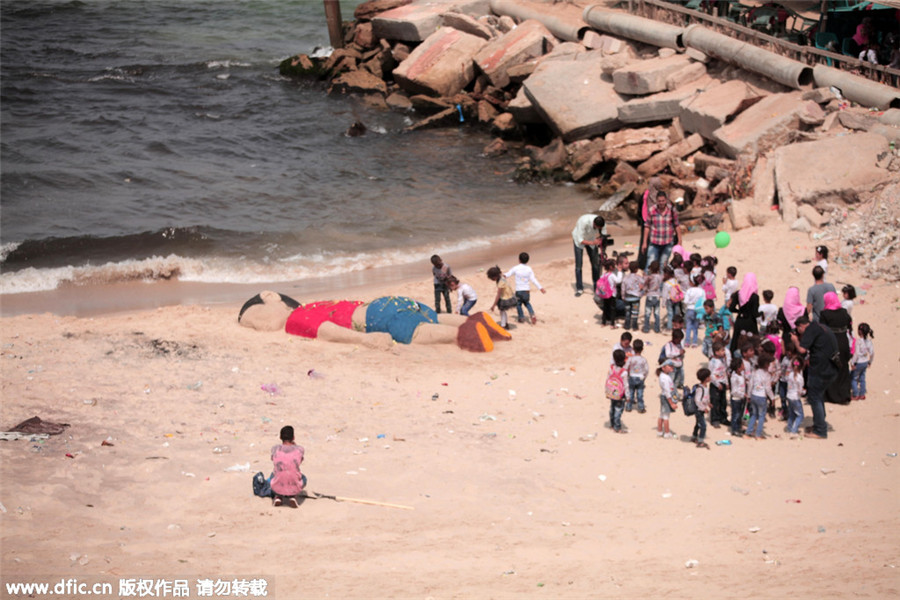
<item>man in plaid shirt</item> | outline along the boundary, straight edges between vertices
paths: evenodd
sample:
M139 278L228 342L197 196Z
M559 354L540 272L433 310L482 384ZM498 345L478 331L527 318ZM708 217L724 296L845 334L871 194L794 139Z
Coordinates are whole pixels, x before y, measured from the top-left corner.
M667 264L670 255L675 244L681 244L681 235L677 211L668 201L668 195L661 191L657 193L655 205L650 207L648 212L649 218L647 222L649 233L644 239L641 253L646 252L648 265L657 259L661 268Z

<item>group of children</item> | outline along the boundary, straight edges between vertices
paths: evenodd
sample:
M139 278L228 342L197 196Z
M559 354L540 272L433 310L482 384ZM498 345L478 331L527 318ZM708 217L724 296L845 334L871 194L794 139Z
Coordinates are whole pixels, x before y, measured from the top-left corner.
M487 270L487 277L497 285L497 290L491 310L498 309L500 313L500 325L508 330L508 318L507 311L513 307L517 309L517 323L526 323L525 311L528 311L528 320L533 324L537 324L537 318L531 303L530 295L532 286L546 294L545 288L537 281L532 268L528 264L530 257L528 253L523 252L519 254L519 263L504 274L498 265ZM476 293L470 284L462 282L452 274L450 267L444 263L439 255L433 255L431 259L434 287L435 311L441 314L441 301L443 297L446 314L454 312L467 317L478 298ZM457 310L453 310L450 300L450 291L457 291ZM513 284L508 283L511 277Z
M607 378L607 396L610 400L610 426L616 433L627 432L622 425L621 415L636 406L639 413L645 412L644 394L649 368L647 359L643 357L644 341L633 337L629 329L637 329L636 307L643 293L647 303L643 332L648 333L649 317L657 306L655 292L665 299L668 313L665 325L671 329L671 339L659 350L657 373L660 389L660 409L656 435L665 438L675 438L669 427L670 416L686 396L690 396L695 424L691 441L706 449L707 416L713 428L727 427L730 435L765 440L765 419L778 415L792 438L798 437L804 416L803 405L805 359L779 325L779 307L772 303L775 294L770 290L763 290L764 303L759 306L758 323L760 334L742 333L736 344L733 356L729 343L732 318L727 305L717 311L715 303L715 258L693 256L687 261L676 253L664 271L662 288L657 288L658 265L650 264L646 275L639 275L636 262L630 263L621 283L626 306L625 330L613 350L613 358ZM865 372L874 359L873 330L866 322L857 327L858 337L851 339L851 385L853 399L865 399ZM696 372L697 383L690 389L684 387L684 358L687 348L700 347L708 362ZM729 267L722 288L726 302L738 288L736 267ZM665 287L682 288L678 278L686 278L690 283L680 303L677 294L669 295ZM851 310L855 291L854 286L845 286L843 308ZM816 247L817 265L827 265L827 247ZM621 374L627 384L621 394L609 382ZM616 263L609 260L605 265L610 278L615 277ZM702 345L697 342L701 324L704 330Z

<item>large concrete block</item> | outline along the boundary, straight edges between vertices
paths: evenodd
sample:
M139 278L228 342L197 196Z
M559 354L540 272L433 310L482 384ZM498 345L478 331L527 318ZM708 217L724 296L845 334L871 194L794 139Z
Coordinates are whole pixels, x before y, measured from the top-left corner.
M476 17L491 13L489 0L418 0L418 1L383 12L372 18L373 31L376 37L388 40L418 42L425 40L441 26L444 14L450 12L456 12Z
M760 98L747 84L739 80L731 80L724 83L711 86L701 92L686 99L681 103L680 119L685 130L694 133L698 133L706 139L711 139L714 132L721 127L732 117L751 103L753 98Z
M507 70L511 67L543 55L546 49L547 40L554 38L547 28L537 20L526 20L513 30L487 43L475 57L475 62L480 70L488 77L492 85L502 88L509 84L510 80Z
M641 123L667 120L675 118L681 114L681 103L695 96L703 89L711 84L712 79L706 76L674 90L631 99L619 107L618 116L623 123Z
M524 124L543 123L544 121L525 93L524 87L520 87L518 94L507 104L507 109L513 116L517 123Z
M802 91L780 94L774 94L764 98L740 114L731 122L715 131L712 138L720 152L731 158L736 158L743 152L757 153L768 145L773 145L786 138L790 132L799 128L800 115L807 110L806 106L810 101L802 99Z
M605 158L609 160L636 161L644 161L654 154L670 146L670 135L667 127L656 127L629 129L622 129L608 133L605 137L604 152Z
M888 141L881 136L871 133L855 133L837 137L832 137L780 147L774 153L774 163L775 179L784 220L791 223L800 213L798 208L801 203L815 204L819 201L830 202L838 199L849 202L857 200L860 191L869 190L890 178L892 174L887 169L878 167L878 156L888 151Z
M481 38L467 34L452 28L441 28L422 43L393 71L394 78L400 87L409 92L440 96L450 96L459 92L474 79L475 71L473 57L487 42Z
M690 59L683 55L677 55L669 57L651 59L634 63L613 72L613 80L616 91L621 94L636 95L645 95L666 90L666 81L669 76L687 67L691 63Z
M535 71L523 84L525 94L545 122L567 142L596 136L620 127L618 108L625 101L615 90L611 82L603 78L601 61L551 61L538 66Z

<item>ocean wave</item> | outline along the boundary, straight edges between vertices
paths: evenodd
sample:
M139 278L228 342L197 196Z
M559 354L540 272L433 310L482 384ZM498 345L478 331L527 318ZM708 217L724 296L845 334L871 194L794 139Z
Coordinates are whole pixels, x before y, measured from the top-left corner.
M11 252L15 251L21 244L18 242L13 242L11 243L6 243L0 244L0 263L3 263Z
M493 244L511 242L521 239L534 240L550 232L552 223L549 219L528 219L505 235L478 238L469 238L450 243L347 253L322 251L298 253L284 258L252 260L245 257L234 258L226 257L188 258L174 254L95 265L37 268L31 267L0 274L0 294L12 294L47 291L67 286L89 286L138 281L151 282L177 279L184 282L249 284L299 281L388 267L424 262L435 252L444 255L488 248ZM7 243L0 249L6 256L14 249Z
M251 63L234 60L210 60L205 63L206 68L211 69L227 68L240 67L250 67L253 65Z

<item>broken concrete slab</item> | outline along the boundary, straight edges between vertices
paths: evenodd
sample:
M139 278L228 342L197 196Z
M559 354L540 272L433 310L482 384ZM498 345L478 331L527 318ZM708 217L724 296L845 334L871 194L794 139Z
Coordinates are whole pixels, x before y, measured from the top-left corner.
M707 76L671 91L661 92L647 96L632 98L619 107L618 118L624 123L639 123L669 120L679 116L682 110L681 103L688 99L693 97L712 83L712 79Z
M666 90L675 90L705 76L707 72L705 65L701 63L693 62L671 74L665 79Z
M605 134L604 156L607 160L638 161L644 161L657 152L670 146L670 135L667 127L654 127L630 129L623 129Z
M514 117L517 122L523 124L529 124L544 123L543 119L525 93L524 87L521 87L514 98L508 103L507 109Z
M566 148L569 155L569 160L570 172L574 181L580 181L589 174L598 165L604 161L604 147L605 143L602 138L596 138L592 140L581 140L574 142Z
M538 21L533 19L525 21L511 31L487 43L474 57L475 62L481 72L485 74L494 86L501 88L506 86L510 82L507 70L511 66L523 63L543 55L548 49L548 42L553 36L545 26Z
M475 69L473 58L484 46L487 42L481 38L467 34L452 28L441 28L422 43L393 71L394 78L400 87L411 93L421 93L439 96L448 96L458 93L474 79Z
M642 175L646 177L653 175L666 167L670 158L681 158L698 150L704 146L704 139L700 135L695 133L683 140L658 153L637 167L638 172Z
M636 95L645 95L666 90L666 78L690 64L690 59L682 55L663 58L655 58L634 63L617 70L612 75L615 89L619 94Z
M618 108L625 100L615 91L612 83L603 78L602 61L551 61L538 66L535 71L523 84L525 94L546 123L567 142L597 136L620 127Z
M815 206L819 203L832 203L837 200L844 202L856 202L861 191L870 190L891 177L891 171L877 166L879 157L889 151L887 139L872 133L853 133L841 136L783 146L774 151L775 181L784 221L791 223L799 216L798 206L803 202Z
M383 96L387 91L387 87L384 81L366 70L354 70L342 74L332 80L329 86L328 94L380 94Z
M362 21L370 20L377 15L386 11L402 6L410 4L413 0L370 0L359 5L354 11L354 15L355 19Z
M490 0L419 0L412 3L382 12L372 18L373 31L376 37L388 40L398 41L421 42L433 34L442 25L444 13L455 12L476 17L490 14Z
M808 104L820 108L814 102L802 99L802 92L774 94L764 98L738 115L732 122L721 127L713 133L712 138L720 152L729 157L735 158L744 152L756 153L786 140L790 133L799 129L800 115L808 110Z
M448 12L443 15L442 23L444 27L451 27L465 33L479 37L485 40L490 40L497 36L496 32L490 27L476 18L462 13L452 12Z
M682 126L689 132L698 133L707 139L712 139L713 132L720 128L731 118L755 99L761 98L749 85L738 80L731 80L724 83L707 87L703 91L688 98L682 102L680 115Z

